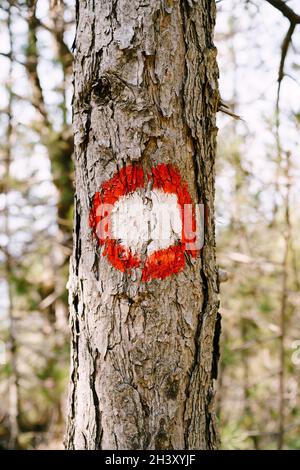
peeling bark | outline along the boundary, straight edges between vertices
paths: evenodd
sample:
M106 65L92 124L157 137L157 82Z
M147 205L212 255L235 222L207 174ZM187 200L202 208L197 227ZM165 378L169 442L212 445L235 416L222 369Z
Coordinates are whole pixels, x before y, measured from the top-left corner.
M75 42L75 80L74 113L76 183L74 245L69 284L72 339L72 355L69 418L65 447L72 449L215 449L218 445L215 419L213 380L216 374L218 324L214 335L218 309L218 285L215 258L214 215L214 172L216 127L215 116L219 100L217 77L216 52L212 39L215 17L215 3L209 0L188 1L86 0L77 3L77 30ZM93 196L104 182L126 164L140 164L145 171L161 163L171 163L179 169L194 201L204 203L206 208L205 245L198 260L189 260L184 271L165 279L141 283L132 275L118 271L109 264L88 225Z

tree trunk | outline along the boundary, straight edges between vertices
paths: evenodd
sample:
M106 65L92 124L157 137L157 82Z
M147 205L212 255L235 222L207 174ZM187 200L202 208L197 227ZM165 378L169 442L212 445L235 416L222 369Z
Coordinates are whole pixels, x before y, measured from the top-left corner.
M77 30L75 42L75 80L74 113L76 183L74 245L69 281L72 339L72 355L69 414L66 447L72 449L214 449L219 445L215 421L213 380L216 376L218 348L216 321L218 309L218 282L215 258L214 217L214 173L216 128L215 117L219 100L217 79L216 50L213 44L213 31L215 19L215 2L210 0L165 1L113 0L87 0L77 3ZM175 166L186 183L193 202L205 204L204 248L194 261L188 255L185 268L176 274L160 279L141 281L138 273L122 272L114 268L103 254L105 247L99 245L88 223L94 195L121 167L139 164L145 172L161 163Z

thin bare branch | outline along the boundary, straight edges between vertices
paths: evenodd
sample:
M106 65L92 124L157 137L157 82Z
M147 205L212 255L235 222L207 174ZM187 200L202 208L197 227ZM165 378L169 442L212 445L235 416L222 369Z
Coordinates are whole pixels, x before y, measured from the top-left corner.
M300 15L296 14L283 0L266 0L266 1L278 10L292 23L296 25L296 24L300 24Z

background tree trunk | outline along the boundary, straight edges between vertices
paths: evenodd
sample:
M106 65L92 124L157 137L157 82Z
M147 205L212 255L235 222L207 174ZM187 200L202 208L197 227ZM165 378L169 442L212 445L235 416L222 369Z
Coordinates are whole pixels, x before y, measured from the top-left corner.
M77 4L77 32L75 42L75 85L74 108L76 194L74 246L69 283L72 337L72 362L69 417L66 446L72 449L215 449L218 445L215 423L213 380L216 376L217 344L218 281L215 261L214 208L215 115L219 100L217 78L216 51L212 40L215 17L215 2L210 0L186 1L88 0ZM101 254L102 250L90 230L88 220L94 192L121 167L134 162L141 164L145 170L160 163L171 163L176 166L187 183L194 202L203 202L206 207L205 246L196 262L189 262L183 272L164 279L141 283L133 277L115 270Z

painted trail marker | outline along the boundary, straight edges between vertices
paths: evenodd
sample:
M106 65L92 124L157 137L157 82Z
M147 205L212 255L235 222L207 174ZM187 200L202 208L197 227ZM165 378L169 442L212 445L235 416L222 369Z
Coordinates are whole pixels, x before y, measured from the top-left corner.
M161 164L152 168L150 172L146 174L140 165L132 165L124 167L111 178L102 184L99 192L95 193L90 218L90 226L93 230L101 246L104 246L103 254L115 268L123 272L129 272L133 269L138 268L142 270L142 280L146 282L152 279L163 279L184 269L186 255L194 258L199 254L202 244L199 220L201 214L193 203L186 184L182 179L178 170L172 164Z

